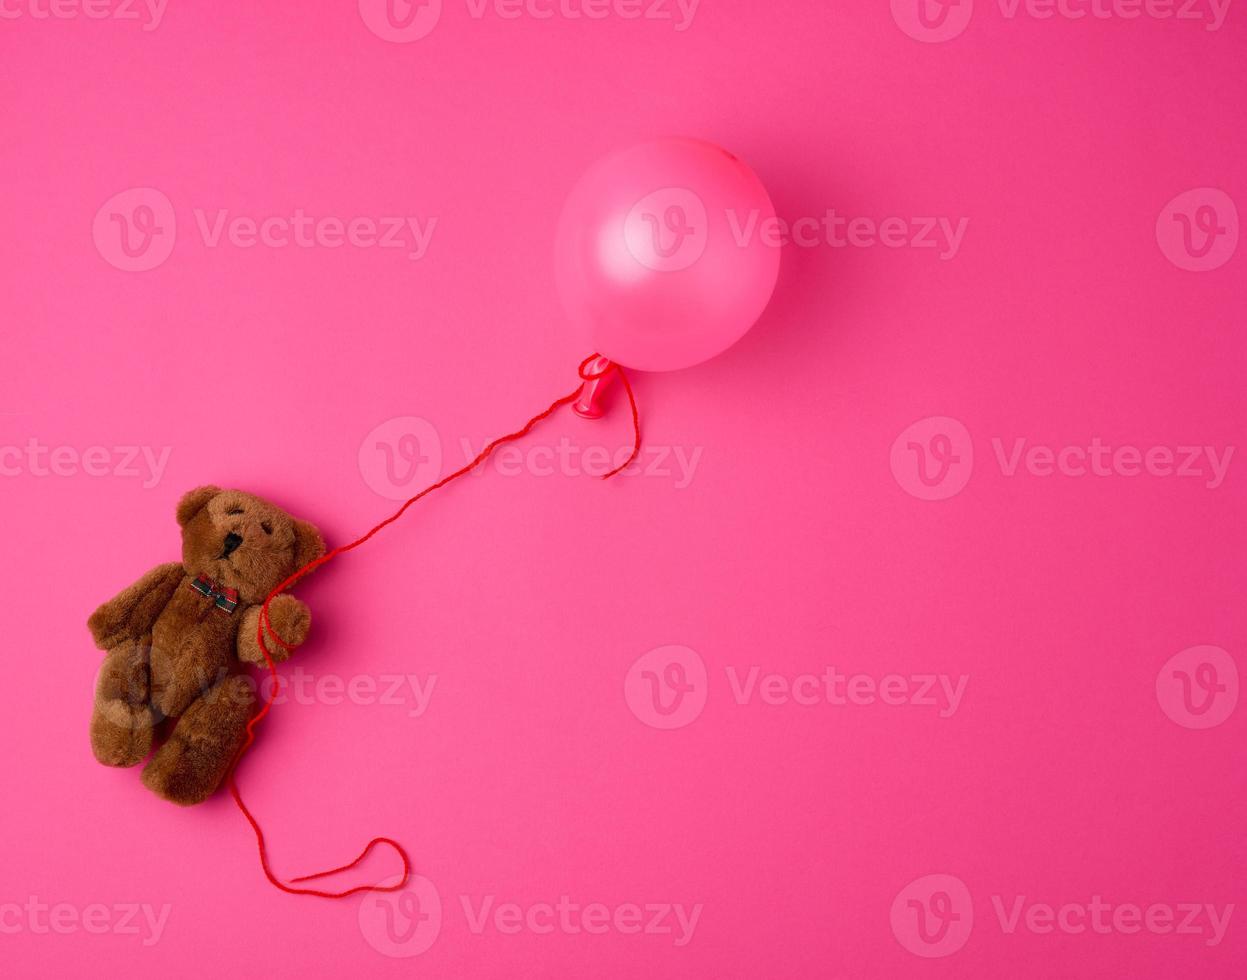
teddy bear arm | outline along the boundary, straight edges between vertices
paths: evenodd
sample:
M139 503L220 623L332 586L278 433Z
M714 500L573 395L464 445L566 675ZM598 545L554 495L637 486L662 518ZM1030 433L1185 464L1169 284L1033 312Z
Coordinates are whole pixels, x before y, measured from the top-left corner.
M293 646L301 645L306 639L310 626L310 609L300 600L291 595L284 593L272 599L269 609L269 621L272 628L285 642ZM240 624L237 642L237 655L241 661L263 666L266 662L258 640L261 606L252 606L247 609ZM266 634L266 643L270 655L276 663L289 659L290 651L273 640Z
M127 640L136 640L149 633L184 577L183 567L177 563L166 563L158 566L95 610L87 622L96 646L102 650L109 650Z

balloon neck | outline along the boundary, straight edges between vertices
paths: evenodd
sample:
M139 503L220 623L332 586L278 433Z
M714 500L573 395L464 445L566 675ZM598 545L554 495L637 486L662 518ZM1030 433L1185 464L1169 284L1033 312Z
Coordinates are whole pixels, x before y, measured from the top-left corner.
M613 363L608 359L600 355L588 361L582 368L581 375L583 382L579 396L573 404L573 409L580 417L588 419L597 419L602 417L604 413L602 402L604 392L610 377L613 373Z

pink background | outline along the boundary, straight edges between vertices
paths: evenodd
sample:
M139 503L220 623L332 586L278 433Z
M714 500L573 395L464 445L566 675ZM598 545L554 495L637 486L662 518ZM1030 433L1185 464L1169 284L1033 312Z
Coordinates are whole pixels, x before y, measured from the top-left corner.
M1088 904L1243 903L1244 707L1202 731L1175 722L1157 674L1187 647L1220 647L1221 698L1246 663L1244 461L1234 456L1222 483L1172 476L1008 476L991 445L1231 447L1244 431L1244 247L1225 249L1238 220L1221 205L1220 267L1188 272L1158 246L1157 219L1179 193L1212 187L1245 207L1244 10L1231 7L1220 30L1179 18L1041 18L980 0L963 32L943 43L913 40L885 3L703 1L685 31L670 20L500 18L448 0L432 33L408 44L381 40L351 3L194 4L172 0L160 23L33 17L43 0L7 0L0 31L1 448L5 523L0 847L0 967L8 976L157 975L1234 977L1247 959L1247 911L1235 911L1218 946L1199 935L1005 931L992 903ZM240 775L247 798L270 829L275 865L289 876L344 862L374 833L400 838L442 901L441 930L418 959L385 956L380 905L284 897L261 879L250 831L227 797L183 812L91 759L85 731L98 661L83 623L96 604L177 552L176 497L208 481L268 494L342 543L389 512L373 428L409 415L428 421L449 464L572 388L578 359L553 288L550 247L561 198L588 163L614 146L668 131L715 139L752 163L783 215L966 219L960 248L786 246L776 300L757 327L723 357L682 373L636 377L648 446L701 452L695 474L594 480L577 472L490 472L449 489L300 589L314 610L314 639L287 668L317 677L438 676L427 707L317 697L277 707ZM436 216L427 255L374 247L209 247L194 211L257 217ZM820 675L829 664L845 674L969 676L956 712L905 705L737 703L727 671ZM463 908L502 903L702 904L694 936L474 931ZM674 731L645 725L624 697L637 658L670 644L694 650L706 668L701 714ZM121 272L92 222L111 196L147 186L167 196L178 223L172 254L150 271ZM904 888L932 873L963 883L974 918L963 948L933 959L909 951ZM974 459L965 487L942 500L919 499L898 435L931 416L957 420L950 446ZM120 928L41 930L30 901L83 909L143 902L169 916L156 943ZM558 416L524 444L619 447L629 437L619 401L607 421ZM172 452L156 485L113 471L130 445ZM61 477L28 463L28 440L60 452ZM391 872L384 854L358 880Z

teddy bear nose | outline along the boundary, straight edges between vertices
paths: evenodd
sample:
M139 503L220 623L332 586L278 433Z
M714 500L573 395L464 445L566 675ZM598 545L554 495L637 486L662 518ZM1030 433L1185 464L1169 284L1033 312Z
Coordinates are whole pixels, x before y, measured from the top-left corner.
M223 551L223 557L227 557L239 547L243 543L243 538L235 533L231 532L226 535L224 540Z

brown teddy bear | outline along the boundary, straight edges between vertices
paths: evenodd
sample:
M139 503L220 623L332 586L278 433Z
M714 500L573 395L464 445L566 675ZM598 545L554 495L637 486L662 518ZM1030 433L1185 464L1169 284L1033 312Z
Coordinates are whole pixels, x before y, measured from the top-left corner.
M256 702L253 683L241 663L265 664L256 634L261 608L268 593L301 567L325 553L317 528L250 494L206 485L186 493L177 506L177 519L182 528L182 562L159 565L94 612L87 622L97 647L107 653L98 679L89 734L95 757L105 765L131 767L145 759L162 733L168 734L143 771L142 782L160 797L182 805L200 804L220 786L241 744ZM269 604L270 625L291 647L303 643L310 627L310 611L304 603L284 592ZM267 645L274 660L285 660L289 651L271 640Z

